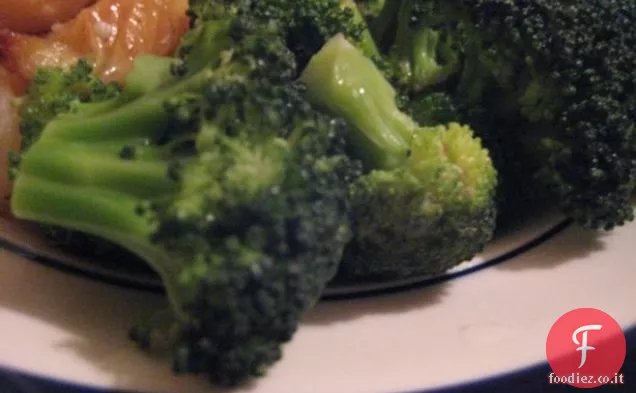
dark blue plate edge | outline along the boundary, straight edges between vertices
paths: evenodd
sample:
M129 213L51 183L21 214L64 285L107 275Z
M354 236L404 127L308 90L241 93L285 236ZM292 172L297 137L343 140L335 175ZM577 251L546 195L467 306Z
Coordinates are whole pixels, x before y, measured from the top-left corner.
M546 361L513 371L490 376L482 379L449 385L443 387L425 390L417 390L402 392L401 393L502 393L531 393L554 392L580 392L586 390L563 385L554 385L549 383L549 375L552 371L546 359ZM625 385L608 385L592 389L595 392L635 392L636 388L632 387L636 382L636 326L632 325L624 330L627 348L626 359L620 372L624 374Z
M411 290L420 289L452 280L495 266L510 260L546 242L572 225L572 219L564 219L541 234L515 248L472 267L455 272L436 277L426 278L405 284L387 285L376 288L353 290L341 293L325 294L320 300L325 301L338 301L364 298L387 295ZM126 289L130 289L159 294L164 294L164 289L155 284L142 282L132 279L109 276L72 266L54 258L39 254L4 238L0 237L0 248L23 258L62 272L94 281Z

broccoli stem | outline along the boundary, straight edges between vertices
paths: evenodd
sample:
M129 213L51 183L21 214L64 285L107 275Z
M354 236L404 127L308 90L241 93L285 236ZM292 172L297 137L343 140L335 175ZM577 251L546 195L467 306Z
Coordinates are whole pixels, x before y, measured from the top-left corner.
M399 110L396 104L396 92L373 62L352 45L343 35L339 34L328 41L325 45L312 59L301 75L301 80L308 88L309 100L345 118L358 130L350 136L355 153L367 168L391 169L401 166L408 157L411 140L418 125L408 116Z
M188 74L196 73L207 66L216 67L223 61L223 55L231 45L232 40L231 35L232 20L229 15L228 18L211 21L196 24L190 31L187 38L183 41L181 46L177 52L186 58Z
M390 0L383 3L381 10L377 14L369 23L369 28L372 36L382 51L386 51L393 43L396 26L396 16L400 8L402 0Z
M428 28L424 28L417 31L413 38L412 58L413 56L412 77L415 83L419 86L427 87L438 83L444 80L451 72L447 67L440 66L436 58L435 54L441 39L441 33L437 31Z
M125 89L123 96L132 99L137 98L158 88L165 85L174 79L174 76L170 70L175 60L171 57L149 55L140 55L135 58L131 71L126 79Z
M60 142L54 140L32 147L35 152L33 158L24 162L21 171L28 176L32 171L40 175L45 175L47 179L71 186L89 184L94 187L105 187L109 189L143 198L149 198L174 189L171 183L164 180L169 167L164 161L147 159L142 161L122 159L119 155L117 150L111 152L109 148L94 147L93 144Z
M410 0L403 0L399 9L396 34L389 56L395 61L400 81L414 91L420 91L443 82L458 70L459 58L456 52L452 46L453 42L441 32L423 23L414 24L414 19L423 18L428 15L417 15L414 10L414 2Z
M183 321L187 319L182 307L189 294L184 293L177 281L180 266L174 263L174 258L166 251L148 241L154 230L154 224L144 216L139 213L140 199L125 192L116 192L109 186L98 187L88 184L68 186L62 182L48 179L46 171L39 172L32 170L28 173L22 174L17 184L12 204L12 209L16 217L62 227L94 235L119 245L146 261L153 261L149 265L161 278L175 318ZM165 183L165 175L154 180Z
M373 37L368 27L365 19L354 0L341 0L343 7L352 11L354 16L353 21L355 23L363 25L364 29L360 36L359 42L359 46L365 55L371 58L377 57L381 55L379 50Z
M189 295L180 290L177 281L179 266L174 266L173 260L166 251L151 242L154 225L142 212L148 203L173 198L179 188L169 175L170 163L163 153L168 146L145 145L161 136L167 121L173 117L166 105L174 96L202 89L214 72L206 69L180 82L159 88L108 112L76 112L58 117L47 125L38 141L22 156L19 175L14 185L11 203L12 212L18 218L78 231L99 237L124 247L144 260L151 261L150 265L162 278L177 318L184 318L180 306ZM121 150L127 147L140 151L131 157L121 156ZM135 159L139 154L144 159Z
M17 218L53 225L94 235L122 246L134 254L147 261L152 261L150 266L161 276L176 318L185 318L181 308L185 294L179 288L175 279L179 270L168 253L148 240L155 229L153 222L139 212L144 202L155 189L153 198L168 198L176 191L167 187L165 164L158 162L152 164L133 162L122 172L116 172L124 165L119 158L87 155L81 157L70 155L66 151L47 143L38 143L25 155L19 176L16 182L11 203L12 212ZM47 150L56 152L47 154Z
M387 4L387 0L356 0L357 5L360 10L361 14L368 20L373 20L377 17Z
M182 81L156 90L111 111L101 113L84 115L81 110L67 115L62 115L48 125L40 138L41 142L50 139L58 139L75 141L128 140L132 138L146 138L156 136L162 128L166 127L166 121L170 116L165 104L171 98L180 94L198 90L205 86L205 82L213 76L213 70L205 69Z
M123 191L117 191L103 185L94 185L89 180L80 185L78 181L71 187L51 174L43 164L26 161L30 164L21 174L15 186L14 196L12 200L12 212L19 218L51 224L98 235L113 241L130 243L131 239L144 238L151 232L151 225L141 216L135 213L140 205L140 199ZM70 173L79 177L84 173ZM53 161L52 165L59 164ZM79 164L74 168L80 168Z
M170 82L174 77L171 72L171 68L174 61L172 58L168 57L149 55L141 55L136 57L131 70L126 79L125 90L114 99L104 101L84 103L80 104L76 107L76 113L80 113L84 116L95 115L110 111L131 101Z

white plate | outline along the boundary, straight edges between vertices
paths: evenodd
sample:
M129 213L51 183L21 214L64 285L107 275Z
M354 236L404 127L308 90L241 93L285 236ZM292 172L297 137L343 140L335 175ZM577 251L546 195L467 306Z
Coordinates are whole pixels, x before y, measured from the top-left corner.
M636 311L628 300L636 296L636 265L634 261L636 223L605 234L595 234L565 223L559 215L548 214L537 218L520 229L498 239L477 258L436 279L355 287L332 288L326 299L307 315L293 341L285 347L283 360L271 368L267 376L246 387L233 391L256 393L391 393L432 389L480 380L545 363L545 340L552 323L565 312L578 307L595 307L609 313L626 329L636 325ZM172 376L166 359L139 351L127 339L128 328L164 301L151 277L133 277L93 267L79 260L71 261L47 248L44 242L12 222L0 219L0 238L6 248L0 254L0 367L72 383L79 386L159 393L215 393L222 391L195 377Z

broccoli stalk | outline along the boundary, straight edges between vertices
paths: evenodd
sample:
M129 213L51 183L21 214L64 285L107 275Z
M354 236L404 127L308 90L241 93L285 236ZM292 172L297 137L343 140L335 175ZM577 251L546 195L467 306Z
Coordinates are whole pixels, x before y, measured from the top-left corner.
M211 62L190 62L187 55L173 69L172 77L133 99L102 102L98 112L90 105L76 104L71 112L59 115L47 123L39 137L23 155L10 204L16 217L87 233L111 242L140 257L159 274L167 291L171 312L141 323L131 331L131 338L143 347L155 344L155 336L165 333L157 320L167 323L175 371L202 374L219 384L234 385L263 374L268 366L280 359L282 345L292 337L304 312L315 304L328 282L333 278L346 243L350 240L348 193L349 179L357 177L357 165L344 153L346 124L314 109L304 98L301 86L293 80L295 64L283 37L270 23L256 23L247 12L232 20L231 39L223 49L223 61L216 63L214 53L208 52ZM190 54L197 53L204 40L191 40ZM215 18L201 14L195 23L211 23ZM140 85L133 72L125 86ZM159 68L170 63L157 58Z
M352 21L360 27L360 31L357 45L367 57L372 58L380 57L381 55L376 43L368 27L364 16L354 0L340 0L345 11L346 12L350 11L353 15Z
M369 71L369 59L363 56L357 56L360 52L351 50L351 44L341 35L337 35L314 57L301 76L301 80L309 86L308 94L311 100L344 118L354 127L362 131L351 134L350 139L357 156L361 158L367 169L379 167L389 169L401 166L407 157L414 131L418 126L407 115L399 111L395 103L395 91L380 72L376 72L375 66ZM328 100L333 94L338 99ZM363 77L365 82L361 83Z
M332 38L313 58L300 78L307 86L310 101L347 120L353 127L349 137L353 155L364 163L367 173L352 184L350 191L354 213L353 226L354 238L347 248L341 267L341 277L368 277L409 276L420 274L437 274L475 255L493 236L495 215L494 194L497 183L497 176L488 153L469 127L454 123L423 127L398 109L395 100L395 91L376 66L342 36Z
M117 99L110 102L112 110L93 112L89 103L87 114L79 104L72 113L61 115L49 122L37 140L22 157L19 174L16 180L12 202L12 212L16 217L41 222L96 235L132 251L142 258L162 267L159 271L170 286L176 276L170 271L163 271L173 265L169 256L147 242L155 224L144 215L135 213L143 200L173 198L177 190L177 184L167 178L169 166L162 147L143 147L157 139L173 115L165 107L168 99L178 94L202 89L212 73L207 71L169 87L154 91L123 105L114 105ZM133 73L129 79L132 87L138 84ZM142 160L131 160L127 152Z
M393 36L397 27L396 16L399 10L401 1L397 0L388 1L384 0L364 0L358 2L358 6L365 18L369 27L370 32L381 52L385 52L392 42Z
M25 97L20 100L19 107L21 118L22 151L28 150L39 138L43 129L51 120L64 113L73 112L77 105L81 105L81 111L85 114L106 111L153 89L170 78L170 65L173 60L144 55L138 57L131 72L130 84L126 89L125 94L121 94L121 86L115 83L104 83L92 74L92 66L86 61L82 59L68 69L59 67L45 67L38 69ZM114 261L124 261L118 265L122 267L148 270L139 261L106 240L58 226L41 225L42 232L57 246L74 253L110 264ZM12 163L9 174L13 177L19 169L20 161L19 152L12 152Z
M389 57L395 68L395 74L398 84L408 86L409 91L418 92L439 84L445 81L459 70L461 58L458 53L458 42L455 37L436 27L440 21L436 19L437 11L434 3L420 0L400 0L396 18L396 32L389 51Z
M385 6L387 2L386 0L357 0L355 2L362 16L368 21L373 20L380 14L382 10Z

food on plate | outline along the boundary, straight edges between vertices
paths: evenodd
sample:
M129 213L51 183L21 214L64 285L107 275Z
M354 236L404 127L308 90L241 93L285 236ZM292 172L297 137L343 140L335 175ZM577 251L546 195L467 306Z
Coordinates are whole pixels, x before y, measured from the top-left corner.
M385 4L386 9L377 13L375 34L391 64L393 81L402 95L416 100L434 89L452 93L458 107L465 107L462 120L471 124L491 153L501 179L499 204L503 214L519 209L519 200L526 201L531 197L546 197L564 213L586 227L609 229L633 220L633 208L630 202L634 188L636 148L634 121L636 117L636 76L634 42L636 35L633 25L635 2L626 0L561 1L542 0L501 2L472 0L456 1L404 0ZM395 22L383 30L385 17Z
M489 242L505 219L546 200L585 228L611 230L633 220L631 203L636 172L636 56L635 3L631 0L514 1L484 0L258 0L189 0L186 28L171 53L133 53L127 71L112 79L98 56L118 46L77 50L69 64L39 64L29 76L29 89L18 100L21 146L11 157L11 211L16 218L37 222L51 235L71 239L61 245L72 248L104 245L120 255L133 255L156 272L166 288L169 309L131 329L130 338L144 348L159 344L155 337L168 338L174 372L201 374L215 383L234 386L259 376L282 357L283 344L291 340L305 312L316 303L327 286L339 279L368 279L438 274L474 256ZM29 58L15 58L6 68L29 65ZM159 8L149 21L162 18L169 8ZM78 39L79 30L68 28L66 37ZM89 32L100 28L85 18ZM84 13L64 25L72 26Z
M45 127L60 114L70 111L72 107L80 103L94 103L117 97L120 91L120 86L115 83L105 83L92 73L93 68L87 61L81 60L70 68L54 67L39 68L29 86L28 94L23 97L19 107L21 144L21 149L26 150L37 140Z
M95 0L3 0L0 10L0 29L7 29L15 32L32 34L48 32L54 24L67 21L73 18L83 9L90 4L95 2Z
M163 277L173 316L163 323L171 325L174 368L181 372L203 373L220 384L234 384L258 373L281 356L280 345L291 337L303 312L315 303L336 271L344 245L350 238L347 197L350 177L357 176L359 165L344 153L346 122L318 111L307 102L302 88L295 80L298 71L293 53L287 46L289 15L281 15L279 23L271 24L270 11L282 11L277 3L261 3L257 10L243 14L244 8L195 6L196 23L180 51L184 59L178 64L160 57L139 56L120 94L104 99L104 87L85 76L86 64L77 65L69 76L55 69L42 76L44 94L27 103L37 117L40 102L50 102L81 80L87 85L87 99L77 98L59 115L40 128L37 121L18 165L12 196L12 211L17 217L90 233L120 245L146 261ZM142 346L152 345L156 325L142 323L130 334ZM316 21L329 29L348 20L333 17L331 13ZM305 43L296 41L299 52Z
M94 66L96 74L106 81L123 81L137 55L143 54L170 55L178 45L180 38L187 29L188 21L185 12L188 6L187 0L99 0L94 4L82 10L72 19L53 25L51 30L42 35L22 34L15 30L5 30L0 35L0 64L26 81L30 80L37 68L44 66L69 66L81 58L89 60Z
M2 96L11 101L14 96L22 96L39 68L46 67L70 67L81 59L90 62L98 76L105 81L123 82L136 56L140 54L169 55L173 53L189 24L186 12L188 5L187 0L147 0L129 1L125 0L71 1L22 1L10 0L0 9L0 87L3 91ZM14 122L8 120L16 116L10 107L3 106L3 113L7 113L6 120L0 123L0 155L0 172L0 198L5 198L10 191L6 171L6 150L19 142L19 131ZM32 34L34 23L40 23L41 28L35 29L39 34Z
M340 34L331 39L312 59L299 78L307 87L307 95L313 103L346 120L353 128L348 134L353 156L361 160L368 173L351 183L350 198L353 212L352 223L354 238L347 246L340 268L340 276L349 278L398 277L439 274L476 255L492 238L495 228L496 208L494 198L497 182L497 174L489 155L470 127L456 122L440 123L433 126L423 126L397 107L395 90L372 61ZM442 112L445 105L430 106ZM429 119L438 117L432 112Z

